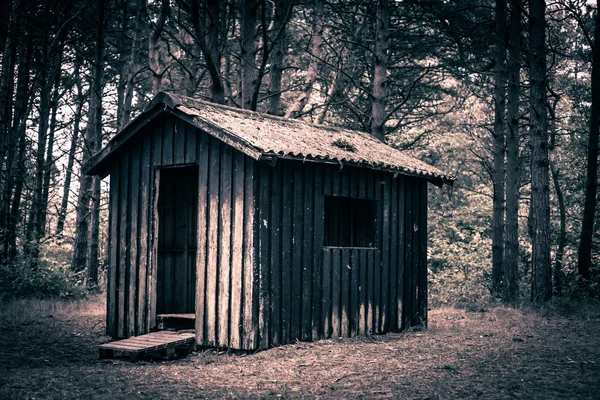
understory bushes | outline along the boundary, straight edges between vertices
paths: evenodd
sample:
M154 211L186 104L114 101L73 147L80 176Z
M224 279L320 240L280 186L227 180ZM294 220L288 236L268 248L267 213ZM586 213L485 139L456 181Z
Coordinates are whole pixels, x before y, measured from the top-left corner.
M32 297L39 298L62 297L83 297L86 292L83 285L85 272L73 273L69 269L71 250L66 246L52 242L43 245L39 259L33 263L30 257L21 254L9 265L0 265L0 297L6 299Z

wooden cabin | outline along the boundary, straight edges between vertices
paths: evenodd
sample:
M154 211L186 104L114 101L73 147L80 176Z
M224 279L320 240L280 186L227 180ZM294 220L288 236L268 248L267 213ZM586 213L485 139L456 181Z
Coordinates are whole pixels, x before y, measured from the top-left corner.
M109 260L107 295L107 333L117 339L144 334L157 328L157 319L165 315L194 319L197 345L249 350L262 349L291 342L395 332L427 322L427 182L440 185L454 181L442 172L383 143L367 134L246 111L161 92L141 114L119 133L83 167L86 174L110 177Z

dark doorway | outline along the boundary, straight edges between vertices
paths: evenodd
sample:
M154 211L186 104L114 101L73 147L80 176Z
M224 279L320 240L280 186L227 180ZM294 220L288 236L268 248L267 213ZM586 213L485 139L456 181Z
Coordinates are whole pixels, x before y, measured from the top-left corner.
M158 242L157 289L157 314L184 314L195 313L195 292L197 237L198 168L194 167L182 167L164 168L160 170L158 206L159 223Z

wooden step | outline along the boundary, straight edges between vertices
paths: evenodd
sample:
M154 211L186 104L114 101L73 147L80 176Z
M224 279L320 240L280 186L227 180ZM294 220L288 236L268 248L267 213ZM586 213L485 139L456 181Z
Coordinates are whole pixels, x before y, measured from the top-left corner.
M188 353L194 348L195 342L195 334L188 332L172 332L160 331L103 344L99 346L99 355L101 359L111 358L115 358L115 352L119 352L128 356L132 362L136 362L141 354L157 354L160 358L173 359L176 355L178 349Z
M179 330L194 329L195 321L195 314L191 313L187 314L158 314L156 319L157 323L157 329L162 330Z

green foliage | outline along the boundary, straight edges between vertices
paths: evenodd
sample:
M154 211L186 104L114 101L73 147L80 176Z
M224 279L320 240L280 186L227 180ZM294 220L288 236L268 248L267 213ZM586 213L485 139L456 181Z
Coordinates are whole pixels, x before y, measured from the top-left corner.
M32 264L29 260L17 259L13 265L0 266L0 290L4 297L37 297L44 298L56 296L65 297L75 296L78 297L83 295L82 287L78 283L78 276L70 274L67 270L61 267L57 268L53 267L52 264L46 261L38 261L35 269L31 268Z
M85 296L82 273L76 274L69 271L70 249L50 241L43 246L40 260L34 261L22 255L16 258L12 264L0 266L0 292L4 298L19 298L32 297L39 298L62 297L73 297L77 298Z

